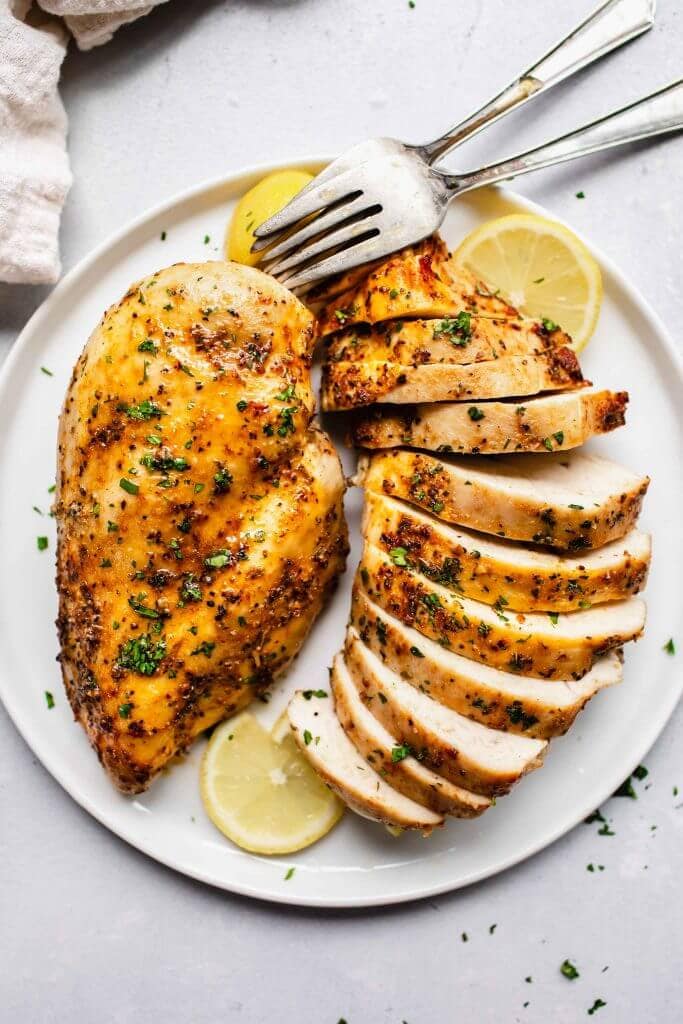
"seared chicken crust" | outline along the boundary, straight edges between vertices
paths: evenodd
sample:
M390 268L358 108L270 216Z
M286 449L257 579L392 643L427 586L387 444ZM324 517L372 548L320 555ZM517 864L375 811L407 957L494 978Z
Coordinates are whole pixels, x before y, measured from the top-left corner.
M325 434L310 424L315 406L309 378L313 317L292 294L258 271L229 263L176 264L136 284L103 317L76 364L60 420L57 489L59 629L63 678L72 707L114 783L124 792L138 792L201 732L246 704L291 662L344 566L348 543L342 508L344 483L338 458Z

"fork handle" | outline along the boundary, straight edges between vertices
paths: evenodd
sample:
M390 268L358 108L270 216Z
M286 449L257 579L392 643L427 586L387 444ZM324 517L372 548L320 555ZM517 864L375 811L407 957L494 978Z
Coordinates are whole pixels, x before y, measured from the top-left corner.
M506 160L463 175L443 175L446 186L451 193L459 194L484 185L492 184L530 172L623 144L683 129L683 78L647 97L548 143Z
M641 34L653 25L656 0L606 0L593 13L535 64L484 106L434 142L416 147L430 165L460 143L474 135L512 110L620 46Z

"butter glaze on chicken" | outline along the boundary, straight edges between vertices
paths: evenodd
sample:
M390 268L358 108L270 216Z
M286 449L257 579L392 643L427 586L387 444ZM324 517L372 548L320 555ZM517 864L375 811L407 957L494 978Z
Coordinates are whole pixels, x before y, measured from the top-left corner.
M311 315L292 294L257 270L220 262L172 266L136 284L103 317L76 364L60 420L57 494L59 619L62 674L71 705L115 785L124 792L138 792L201 732L240 708L271 683L296 654L345 564L347 537L342 508L344 482L338 458L327 436L311 423L314 409L310 370L313 331Z

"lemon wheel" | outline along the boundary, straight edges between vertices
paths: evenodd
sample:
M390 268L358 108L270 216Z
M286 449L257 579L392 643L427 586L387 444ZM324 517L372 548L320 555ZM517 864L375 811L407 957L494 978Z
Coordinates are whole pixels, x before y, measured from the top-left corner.
M286 723L281 718L271 734L247 711L222 724L213 734L203 758L200 783L202 800L207 813L214 824L222 833L244 850L265 855L288 854L307 847L321 838L337 823L343 812L343 804L323 783L299 751Z
M598 319L602 298L602 278L599 266L583 242L570 230L560 223L532 214L519 213L506 216L487 222L469 234L455 252L456 259L468 267L492 289L499 289L502 295L527 316L547 319L557 324L572 337L575 351L581 351L591 337Z

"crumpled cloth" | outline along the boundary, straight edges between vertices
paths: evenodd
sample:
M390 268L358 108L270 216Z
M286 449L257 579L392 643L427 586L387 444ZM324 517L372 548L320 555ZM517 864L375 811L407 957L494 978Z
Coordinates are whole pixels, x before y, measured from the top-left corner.
M31 0L0 0L0 281L23 283L54 283L61 272L58 243L59 219L72 179L66 148L67 118L57 90L60 71L70 33L83 51L109 41L117 28L150 12L161 0L144 3L139 0L39 0L39 7L32 6Z

